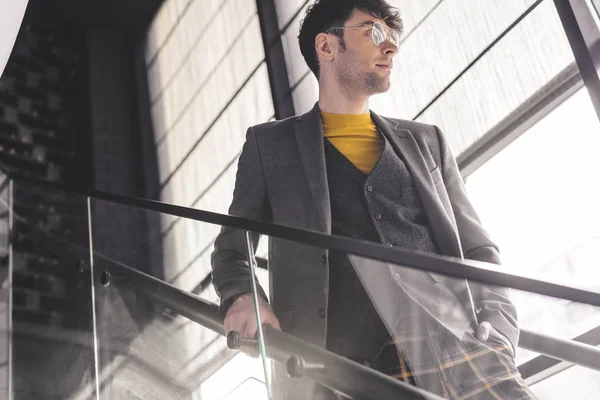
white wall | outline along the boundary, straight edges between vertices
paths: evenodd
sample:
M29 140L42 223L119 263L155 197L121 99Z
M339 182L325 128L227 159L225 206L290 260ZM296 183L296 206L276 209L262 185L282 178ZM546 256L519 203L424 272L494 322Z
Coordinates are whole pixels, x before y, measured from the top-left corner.
M247 127L273 118L274 114L258 17L255 2L244 0L198 0L178 1L165 1L148 32L146 51L156 148L158 156L160 181L162 186L161 201L218 212L226 214L231 199L238 157L244 141ZM218 232L218 226L179 221L165 235L167 279L173 278L186 289L193 287L211 271L206 259L210 251L200 251L211 245ZM165 232L174 221L165 217ZM191 262L195 263L185 274L179 274Z
M0 76L1 76L11 53L29 0L0 0Z

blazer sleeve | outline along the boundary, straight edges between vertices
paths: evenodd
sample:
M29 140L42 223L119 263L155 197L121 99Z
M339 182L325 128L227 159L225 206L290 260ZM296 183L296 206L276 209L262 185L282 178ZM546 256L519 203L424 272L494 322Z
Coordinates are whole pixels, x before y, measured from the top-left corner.
M441 165L444 183L448 193L456 222L464 258L479 261L497 264L501 264L498 248L484 229L471 202L468 198L464 182L455 159L441 130L436 126L436 130L440 147ZM510 298L510 290L506 288L482 284L474 282L469 282L479 322L488 321L497 330L510 340L513 347L513 351L517 348L519 335L517 312L515 307Z
M252 291L249 269L246 253L246 240L244 231L236 228L223 227L216 239L211 259L213 282L214 287L221 300L219 311L224 314L237 296ZM271 213L267 198L263 172L254 130L251 126L246 133L246 140L239 159L232 202L229 209L229 215L245 218L271 222ZM260 235L255 233L251 233L251 239L254 249L256 250ZM263 289L259 284L258 288L261 296L266 300L268 299Z

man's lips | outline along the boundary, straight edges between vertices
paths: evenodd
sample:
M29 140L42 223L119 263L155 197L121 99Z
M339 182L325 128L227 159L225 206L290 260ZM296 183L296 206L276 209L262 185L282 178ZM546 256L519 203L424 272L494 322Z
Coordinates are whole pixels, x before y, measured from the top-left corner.
M382 63L380 64L376 64L377 67L381 67L382 68L391 70L393 66L391 65L393 64Z

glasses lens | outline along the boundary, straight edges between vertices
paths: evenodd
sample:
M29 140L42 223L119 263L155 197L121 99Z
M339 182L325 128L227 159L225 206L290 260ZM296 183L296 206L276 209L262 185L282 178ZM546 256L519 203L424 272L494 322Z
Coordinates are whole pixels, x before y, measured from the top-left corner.
M395 46L399 46L400 40L400 35L397 31L393 30L390 30L390 40Z
M381 23L375 22L372 29L372 34L373 42L378 46L385 42L386 38L386 34L385 29Z

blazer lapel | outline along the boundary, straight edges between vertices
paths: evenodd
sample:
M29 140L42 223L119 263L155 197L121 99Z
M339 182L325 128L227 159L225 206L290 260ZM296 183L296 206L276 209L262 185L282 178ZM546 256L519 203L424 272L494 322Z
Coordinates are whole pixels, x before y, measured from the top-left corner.
M330 200L325 159L322 127L322 123L319 106L316 103L312 110L298 118L295 128L296 139L304 170L314 200L320 223L320 231L327 233L331 233L331 215Z
M385 137L392 145L397 154L402 158L412 178L428 218L433 233L440 251L446 255L460 257L461 252L457 232L450 219L439 197L429 170L418 145L413 135L409 130L397 128L397 122L379 116L375 113L371 112L372 119Z

